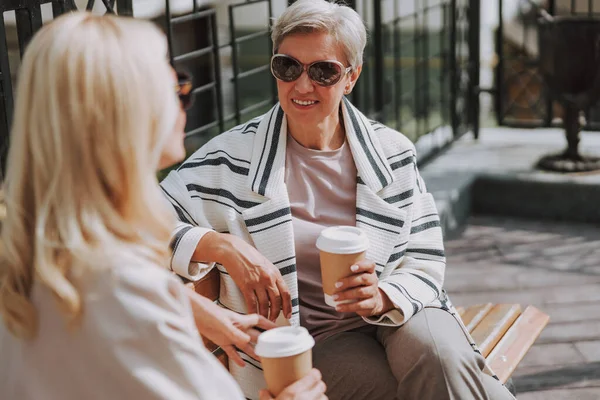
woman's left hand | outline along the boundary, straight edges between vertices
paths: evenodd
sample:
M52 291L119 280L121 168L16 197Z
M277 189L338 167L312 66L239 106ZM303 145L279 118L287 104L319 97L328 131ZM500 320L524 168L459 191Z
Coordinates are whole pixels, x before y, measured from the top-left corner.
M223 308L214 303L209 299L196 293L192 290L188 289L188 296L191 302L194 317L199 333L220 347L227 353L228 357L241 367L245 367L245 363L236 350L236 348L244 352L255 359L259 359L255 353L253 346L257 341L260 332L257 328L264 330L275 328L276 324L257 314L242 315Z
M394 308L393 304L387 295L378 286L379 280L375 271L375 263L370 261L365 260L357 263L351 267L352 275L341 280L336 283L336 288L333 297L336 302L351 301L350 303L336 305L336 311L341 312L354 312L363 317L367 317L376 315L380 315Z

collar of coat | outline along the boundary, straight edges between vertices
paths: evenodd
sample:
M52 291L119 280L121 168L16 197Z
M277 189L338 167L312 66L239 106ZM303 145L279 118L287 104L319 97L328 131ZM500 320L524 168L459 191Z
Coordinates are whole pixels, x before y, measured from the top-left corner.
M253 148L250 171L248 178L252 191L267 197L273 197L285 191L284 176L287 135L287 122L285 114L279 103L278 103L263 117L257 129ZM363 182L375 193L392 183L394 179L391 168L388 163L380 143L376 136L369 120L344 97L341 105L346 135L358 173Z

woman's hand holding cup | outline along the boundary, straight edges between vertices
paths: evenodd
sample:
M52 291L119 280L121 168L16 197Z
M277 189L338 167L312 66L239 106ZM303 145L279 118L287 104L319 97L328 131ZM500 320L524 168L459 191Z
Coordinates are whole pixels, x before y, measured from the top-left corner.
M353 264L350 268L352 275L341 279L335 283L335 288L333 298L336 303L336 311L341 312L354 312L361 316L366 317L382 314L394 308L393 304L387 295L378 286L379 280L375 271L375 262L364 260Z
M316 369L312 369L310 373L303 378L290 385L276 397L274 397L265 389L260 392L260 400L325 400L329 399L325 396L326 386L322 379L321 373Z

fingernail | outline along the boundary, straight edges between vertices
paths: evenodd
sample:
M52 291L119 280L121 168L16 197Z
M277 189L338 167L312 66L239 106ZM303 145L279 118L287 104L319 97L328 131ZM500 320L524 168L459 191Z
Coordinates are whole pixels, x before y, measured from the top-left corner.
M339 295L335 294L333 296L334 301L335 299L336 301L339 297Z
M355 264L356 265L352 265L350 268L352 272L356 272L359 268L359 266Z
M335 285L336 289L337 288L343 287L341 286L343 285L342 282L336 282Z

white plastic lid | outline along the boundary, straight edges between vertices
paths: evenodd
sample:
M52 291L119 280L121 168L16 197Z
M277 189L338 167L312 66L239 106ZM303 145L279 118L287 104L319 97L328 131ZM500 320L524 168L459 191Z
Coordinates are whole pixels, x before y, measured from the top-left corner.
M337 254L352 254L361 252L367 250L369 246L369 240L365 233L359 228L352 226L337 226L324 229L317 240L316 245L319 250L330 253Z
M255 352L258 356L266 358L276 358L293 356L304 352L310 349L314 346L315 342L313 338L309 333L307 329L303 327L279 327L264 332L260 334L255 348Z

